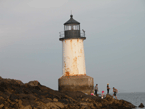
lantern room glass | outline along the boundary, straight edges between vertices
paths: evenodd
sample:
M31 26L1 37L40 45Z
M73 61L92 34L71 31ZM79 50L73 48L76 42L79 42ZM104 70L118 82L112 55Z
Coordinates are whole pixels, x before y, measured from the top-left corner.
M64 28L65 31L72 30L80 30L80 25L76 25L72 24L74 25L65 25Z

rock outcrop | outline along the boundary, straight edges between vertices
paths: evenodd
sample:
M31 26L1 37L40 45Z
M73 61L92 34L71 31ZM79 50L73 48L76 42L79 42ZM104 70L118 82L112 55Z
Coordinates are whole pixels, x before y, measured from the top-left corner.
M144 108L144 106L142 102L138 107L143 108Z
M29 83L25 83L25 84L19 80L9 79L4 79L0 77L0 109L94 109L130 109L135 107L134 105L124 100L118 100L114 99L111 95L107 95L106 98L102 99L99 97L94 96L90 95L85 95L87 94L78 91L76 92L68 92L70 91L65 92L61 92L53 90L47 87L42 85L37 81L30 81Z

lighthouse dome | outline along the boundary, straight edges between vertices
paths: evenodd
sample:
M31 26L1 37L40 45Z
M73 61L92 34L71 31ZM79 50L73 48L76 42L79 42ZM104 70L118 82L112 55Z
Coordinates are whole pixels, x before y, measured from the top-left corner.
M81 24L79 22L73 19L73 15L70 15L70 19L65 23L64 24L64 25L71 24Z

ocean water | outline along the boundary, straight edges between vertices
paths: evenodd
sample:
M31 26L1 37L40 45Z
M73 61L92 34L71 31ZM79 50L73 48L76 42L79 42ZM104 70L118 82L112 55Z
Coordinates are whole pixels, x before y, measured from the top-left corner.
M133 93L119 93L117 94L117 98L120 100L121 99L125 100L135 105L135 106L139 106L141 102L142 104L143 102L144 107L145 105L145 92L140 93L142 92L135 92ZM138 108L138 107L135 109L145 109L145 108ZM112 94L111 93L111 95L112 95Z

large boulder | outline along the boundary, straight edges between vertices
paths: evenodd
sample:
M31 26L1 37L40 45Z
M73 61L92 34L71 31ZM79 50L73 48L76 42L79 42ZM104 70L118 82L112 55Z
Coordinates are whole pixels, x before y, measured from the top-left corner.
M142 102L138 107L143 108L144 106Z
M41 84L36 80L32 81L31 81L27 83L28 85L33 86L39 86Z

